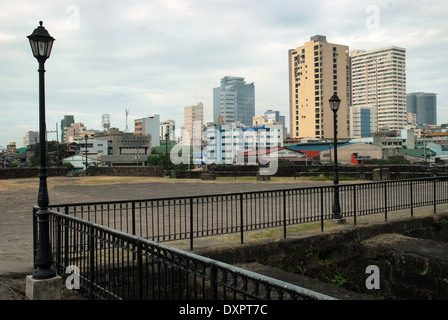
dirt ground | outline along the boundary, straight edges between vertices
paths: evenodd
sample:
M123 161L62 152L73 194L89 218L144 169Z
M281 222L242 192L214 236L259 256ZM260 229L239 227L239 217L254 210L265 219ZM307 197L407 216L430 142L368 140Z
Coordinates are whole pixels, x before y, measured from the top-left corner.
M220 194L238 192L285 189L326 184L331 182L296 180L292 178L274 178L270 181L257 182L255 178L219 178L215 181L207 181L187 179L175 179L148 177L115 177L100 176L96 177L48 177L48 188L50 204L72 203L119 200L145 199L210 194ZM32 241L32 207L36 205L39 185L39 178L31 178L4 180L0 180L0 300L16 300L25 299L25 277L33 272ZM69 291L64 298L72 299Z
M257 181L253 178L238 179L230 178L225 178L212 181L142 177L53 177L48 179L48 185L50 204L74 203L102 201L144 199L211 194L219 194L250 191L277 190L302 187L332 184L332 181L309 181L290 178L274 178L270 181ZM26 179L0 180L0 300L26 300L25 291L25 277L33 272L32 241L32 207L37 204L38 178ZM220 237L214 237L195 240L195 247L215 245L239 245L239 237L234 235L225 235ZM282 237L282 229L271 229L254 232L245 235L245 243ZM292 233L311 233L320 232L320 223L311 224L289 227ZM350 218L344 226L332 221L325 222L325 231L332 231L349 227L353 224ZM383 222L384 218L380 214L367 217L358 217L357 224ZM75 293L63 289L63 300L83 299ZM409 216L409 210L401 212L389 213L389 219L399 218L403 216ZM169 243L174 246L188 250L188 244L184 241ZM414 215L421 215L428 214L431 209L414 209ZM353 181L347 183L358 183L361 181Z

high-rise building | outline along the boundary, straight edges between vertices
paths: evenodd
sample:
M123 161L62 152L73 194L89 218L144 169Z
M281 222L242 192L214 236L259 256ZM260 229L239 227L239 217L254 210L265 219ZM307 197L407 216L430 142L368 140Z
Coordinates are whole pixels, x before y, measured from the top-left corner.
M64 132L63 136L64 138L63 142L72 142L77 139L84 139L84 137L87 131L87 129L84 124L85 123L73 123L69 126L64 128Z
M349 138L348 118L349 112L349 78L348 67L349 63L348 46L328 43L325 36L316 35L302 46L289 50L289 84L290 106L290 138L308 138L329 139L333 138L333 113L328 102L335 92L341 100L340 108L337 114L338 138Z
M151 146L156 147L160 146L160 139L159 135L160 127L160 115L151 115L145 118L134 120L135 135L139 136L143 136L150 135L151 137Z
M240 122L249 127L252 123L252 119L255 115L255 88L254 83L246 84L243 77L235 77L227 76L222 78L220 87L214 88L213 91L213 120L216 124L218 121L218 117L222 115L224 123L231 123Z
M415 114L415 119L416 125L437 125L437 97L435 93L416 92L407 94L406 99L406 108L409 113Z
M166 140L166 134L168 134L169 135L168 140L171 141L175 141L175 121L173 120L166 120L160 124L160 132L159 136L161 141L164 140L162 141Z
M34 131L27 131L26 134L24 138L24 147L29 147L27 146L35 145L39 143L39 136L38 132Z
M65 115L63 119L61 121L61 139L60 141L64 142L66 141L65 136L65 128L70 127L74 122L74 116L72 115Z
M353 107L373 107L377 114L377 130L382 130L399 131L405 129L407 124L406 103L406 50L402 48L392 46L385 48L370 51L360 50L350 51L351 65L351 101Z
M377 132L377 122L376 115L377 117L376 109L372 106L368 106L364 107L350 107L350 116L349 120L350 126L350 138L359 138L372 137L372 133Z
M199 102L195 105L184 107L184 129L182 133L182 145L188 145L192 146L193 145L197 146L201 145L202 141L203 127L204 120L203 119L203 103Z

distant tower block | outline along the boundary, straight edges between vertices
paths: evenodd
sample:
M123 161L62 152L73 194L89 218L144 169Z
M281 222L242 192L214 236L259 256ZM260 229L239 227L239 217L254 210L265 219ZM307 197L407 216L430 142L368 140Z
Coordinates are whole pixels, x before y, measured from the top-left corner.
M126 116L126 128L125 132L129 132L128 121L129 109L127 109L125 110Z
M108 131L108 128L109 130L111 124L110 123L110 118L109 114L103 114L102 117L102 127L104 131Z

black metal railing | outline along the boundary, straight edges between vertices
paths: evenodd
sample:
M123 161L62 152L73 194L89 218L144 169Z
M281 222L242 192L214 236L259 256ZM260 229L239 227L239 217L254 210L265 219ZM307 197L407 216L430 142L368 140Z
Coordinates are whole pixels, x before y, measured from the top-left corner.
M239 232L243 243L245 231L282 226L286 238L286 226L320 220L323 231L324 221L332 218L331 208L334 194L334 186L319 187L188 197L56 205L51 205L51 240L54 264L62 276L70 266L77 266L81 286L91 298L114 299L330 299L330 297L184 251L166 246L159 242L190 238L190 246L192 250L194 238ZM355 217L383 212L387 221L389 211L411 209L411 216L415 207L432 206L435 214L437 205L448 202L448 177L438 177L382 182L338 185L343 217ZM34 253L36 250L38 226L34 218Z
M158 242L163 242L184 239L189 239L192 250L194 238L233 233L240 233L241 242L244 243L244 232L274 227L283 227L286 238L287 226L310 222L321 222L321 229L324 230L324 221L332 218L332 206L335 186L320 186L313 187L214 195L190 196L171 198L119 201L50 205L51 209L143 238ZM339 184L339 192L342 216L356 218L360 216L384 212L386 222L390 211L411 209L411 216L414 208L433 205L435 213L436 205L448 202L448 177L438 177L356 184Z
M51 239L54 264L59 274L64 275L68 270L76 272L69 277L78 277L80 289L91 299L156 300L232 300L248 299L261 300L332 300L332 297L214 260L148 240L58 212L51 211Z

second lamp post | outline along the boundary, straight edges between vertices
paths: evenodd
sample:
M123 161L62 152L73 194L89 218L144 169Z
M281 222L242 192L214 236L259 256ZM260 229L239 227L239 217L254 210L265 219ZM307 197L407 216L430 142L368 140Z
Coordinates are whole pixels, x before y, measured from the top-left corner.
M338 131L337 126L337 114L341 101L337 95L335 92L329 101L331 110L333 111L334 127L334 187L333 212L333 219L341 219L341 211L339 199L339 182L338 169L337 146L337 139L338 141L337 135Z
M46 137L45 92L45 62L50 56L53 45L55 39L49 35L48 31L43 26L42 20L39 25L28 38L30 43L33 55L37 59L39 66L39 134L40 138L39 149L39 170L38 174L39 180L38 203L38 210L36 214L38 218L38 242L35 263L37 269L33 275L33 279L44 280L56 276L56 270L52 268L53 262L50 241L50 231L49 227L50 211L48 210L49 200L47 182L47 160Z
M84 136L86 143L85 147L86 161L86 177L88 174L88 136L89 135L85 134L85 138Z

